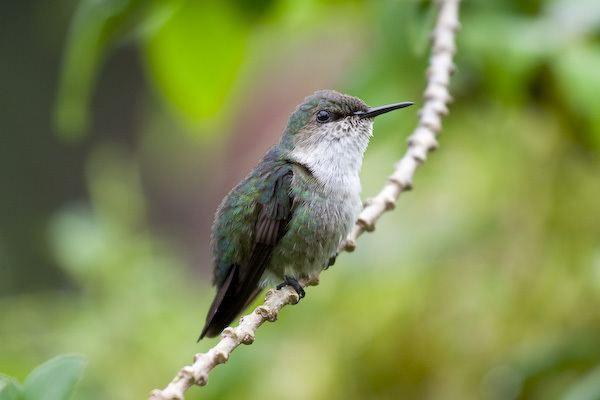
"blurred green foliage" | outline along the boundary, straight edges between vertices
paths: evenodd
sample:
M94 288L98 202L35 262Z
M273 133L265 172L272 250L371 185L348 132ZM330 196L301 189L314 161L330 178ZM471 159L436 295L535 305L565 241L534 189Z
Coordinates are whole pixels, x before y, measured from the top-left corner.
M144 33L140 36L149 35L168 19L179 1L105 0L107 1L84 0L79 3L72 20L63 62L63 71L58 94L55 118L56 129L65 137L79 136L89 123L89 113L91 92L101 66L111 48L135 32Z
M76 355L62 355L54 358L44 363L33 370L28 376L22 385L12 378L0 375L0 399L5 400L68 400L71 396L75 385L80 378L85 364L84 358Z
M246 54L248 28L243 20L231 10L228 2L192 2L188 1L177 12L148 43L145 49L150 74L163 95L179 110L187 117L193 120L202 120L212 117L223 109L238 76Z
M51 69L60 82L26 86L27 68L14 69L15 98L29 113L28 123L55 121L57 136L31 128L5 139L19 148L0 158L20 165L3 183L4 198L28 188L17 207L4 206L0 228L0 316L0 371L22 380L34 366L58 353L81 352L90 362L73 398L90 399L142 399L155 387L166 385L178 368L214 342L194 344L213 292L209 285L208 231L216 203L276 139L294 105L317 88L332 87L359 96L372 105L421 98L433 12L430 1L405 0L347 1L336 0L206 1L65 0L55 7L73 15L67 33L59 13L29 10L40 41L54 31L67 37L56 41L56 54L64 45L62 67ZM396 210L382 218L375 233L362 237L356 254L344 254L300 304L284 311L277 323L262 327L253 346L237 350L226 366L216 368L207 387L190 391L189 398L384 399L600 399L600 184L600 8L595 0L464 0L451 111L445 122L440 149L418 173L415 191L402 197ZM365 198L377 191L404 149L404 142L417 117L405 111L378 120L361 176ZM58 95L53 105L34 102L56 86ZM32 47L21 45L31 34L11 36L22 53ZM19 387L16 380L4 380L3 396ZM10 108L0 106L1 121L11 121ZM64 138L81 139L66 145ZM34 261L22 254L40 255Z

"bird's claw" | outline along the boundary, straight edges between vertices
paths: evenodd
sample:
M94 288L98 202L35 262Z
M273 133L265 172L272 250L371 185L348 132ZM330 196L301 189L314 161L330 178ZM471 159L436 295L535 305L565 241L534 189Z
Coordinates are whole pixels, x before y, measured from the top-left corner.
M326 265L323 269L326 270L330 267L335 264L337 256L338 255L333 255L335 256L330 257Z
M299 297L301 299L305 297L305 292L303 288L297 279L289 276L285 276L284 280L285 281L276 286L276 289L279 290L286 286L290 286L295 290Z

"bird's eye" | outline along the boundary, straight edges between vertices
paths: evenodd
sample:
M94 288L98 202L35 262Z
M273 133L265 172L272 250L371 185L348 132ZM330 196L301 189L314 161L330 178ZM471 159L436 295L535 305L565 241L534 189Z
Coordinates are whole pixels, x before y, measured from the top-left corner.
M327 122L331 119L331 115L329 111L324 110L320 110L316 115L316 117L317 121L323 123Z

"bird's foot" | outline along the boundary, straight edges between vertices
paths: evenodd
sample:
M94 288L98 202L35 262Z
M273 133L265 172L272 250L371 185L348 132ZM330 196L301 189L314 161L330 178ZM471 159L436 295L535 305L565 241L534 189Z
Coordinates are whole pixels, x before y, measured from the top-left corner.
M275 287L277 288L275 289L279 290L286 286L290 286L295 290L299 297L301 299L305 297L305 292L303 288L297 279L290 276L285 276L284 280L285 281Z
M337 254L329 258L327 265L323 268L325 270L330 269L328 268L335 264L337 256Z

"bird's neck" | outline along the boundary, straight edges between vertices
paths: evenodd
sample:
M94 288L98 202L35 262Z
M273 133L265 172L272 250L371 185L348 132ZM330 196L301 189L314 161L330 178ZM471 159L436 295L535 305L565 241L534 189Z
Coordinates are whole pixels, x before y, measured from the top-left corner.
M363 155L368 142L368 138L362 141L358 141L350 138L338 138L334 140L322 140L304 144L303 146L295 148L290 155L290 159L305 166L312 174L325 192L349 192L360 193L360 183L359 174L362 164Z

